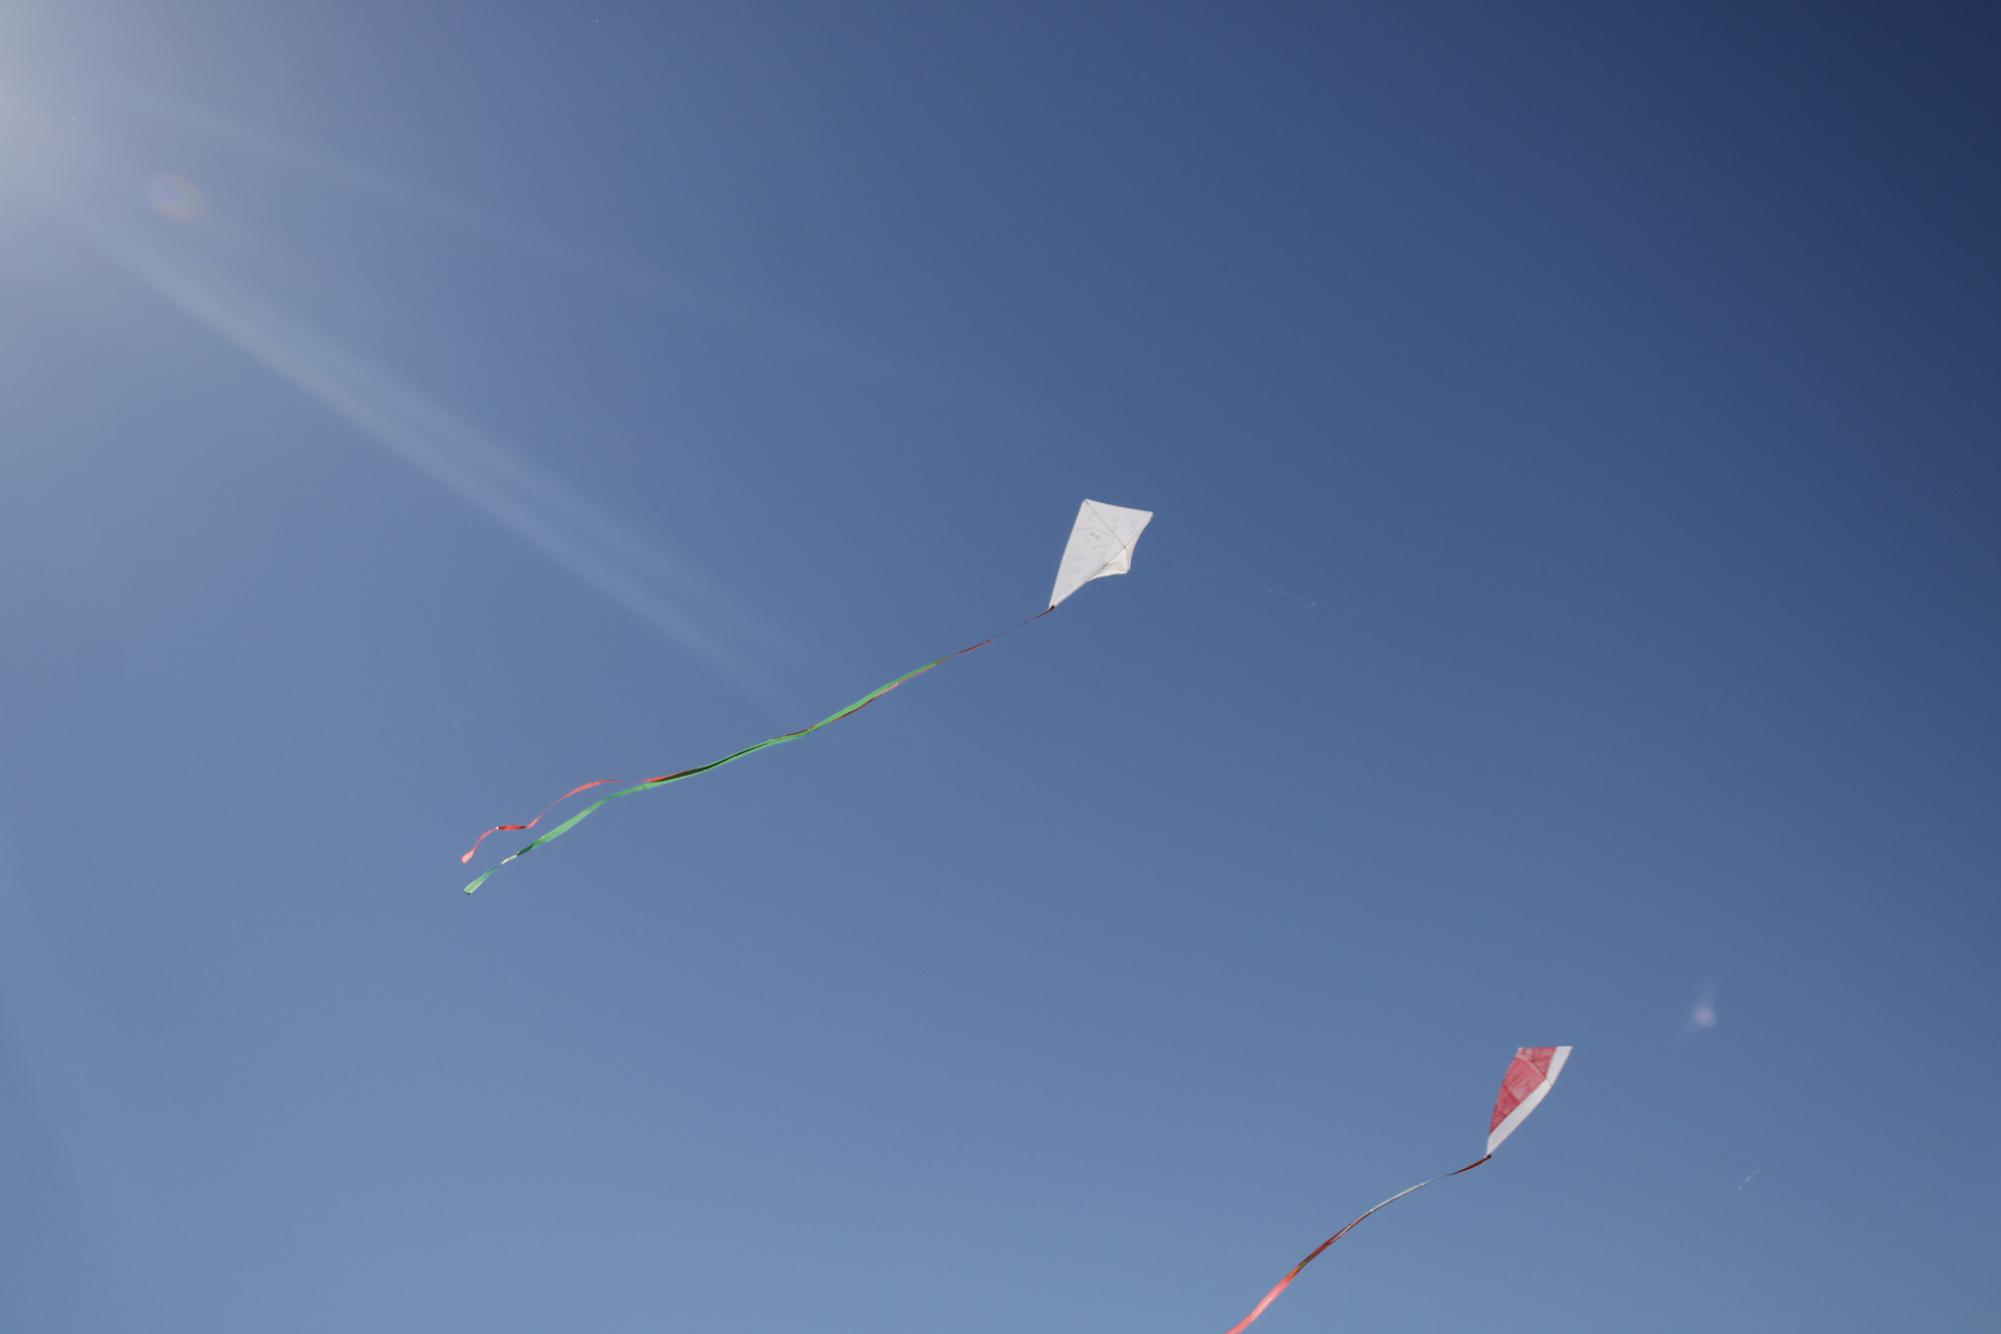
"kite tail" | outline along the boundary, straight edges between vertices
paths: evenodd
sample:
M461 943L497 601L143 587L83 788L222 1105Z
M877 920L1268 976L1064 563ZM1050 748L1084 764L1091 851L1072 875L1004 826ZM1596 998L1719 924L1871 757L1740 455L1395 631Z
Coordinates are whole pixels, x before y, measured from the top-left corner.
M1382 1209L1436 1182L1474 1170L1489 1161L1493 1155L1489 1154L1463 1167L1419 1183L1385 1199L1364 1212L1323 1242L1304 1258L1259 1301L1249 1314L1229 1330L1227 1334L1242 1334L1294 1281L1310 1263L1366 1219Z
M708 763L651 778L601 797L477 876L463 891L469 895L477 891L499 868L559 838L613 800L663 787L728 765L757 752L789 743L853 715L908 681L960 657L987 646L1055 610L1052 606L976 643L911 670L872 691L837 712L811 725L757 742ZM460 860L468 863L486 837L495 832L531 829L559 803L592 788L619 781L609 778L584 784L561 796L525 825L501 825L487 831Z
M619 781L615 779L600 779L581 784L545 806L534 818L524 824L504 824L493 827L479 835L474 844L461 857L462 864L469 863L485 840L494 833L510 831L525 831L535 828L544 816L563 802L589 789Z

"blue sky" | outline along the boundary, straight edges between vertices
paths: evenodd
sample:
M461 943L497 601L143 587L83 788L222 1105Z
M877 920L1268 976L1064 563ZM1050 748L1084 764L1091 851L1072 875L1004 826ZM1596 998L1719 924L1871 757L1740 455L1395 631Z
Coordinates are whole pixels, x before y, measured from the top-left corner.
M1579 1331L1976 1328L2000 1315L1993 1062L2001 464L1997 459L1994 17L1972 6L127 5L29 0L0 15L0 931L0 1326L31 1331L1225 1330L1311 1245L1376 1198L1477 1156L1496 1081L1516 1044L1575 1043L1563 1086L1493 1165L1376 1218L1316 1265L1259 1327ZM820 736L605 814L465 899L459 851L586 778L674 770L796 725L1039 608L1080 497L1157 510L1133 572Z

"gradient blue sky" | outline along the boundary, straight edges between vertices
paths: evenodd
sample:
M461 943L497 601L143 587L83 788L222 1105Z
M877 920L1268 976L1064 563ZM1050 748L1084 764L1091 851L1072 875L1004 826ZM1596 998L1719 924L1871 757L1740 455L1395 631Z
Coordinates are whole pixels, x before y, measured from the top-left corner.
M1576 1043L1565 1084L1492 1167L1398 1207L1329 1253L1259 1328L1563 1332L1979 1329L2000 1316L1995 967L2001 574L1994 9L1978 6L176 4L17 0L0 13L0 447L0 1326L10 1331L1222 1331L1326 1232L1378 1197L1477 1155L1497 1078L1516 1044ZM604 815L465 899L457 852L584 778L671 770L817 717L890 676L1037 610L1080 496L1158 510L1134 572L822 736Z

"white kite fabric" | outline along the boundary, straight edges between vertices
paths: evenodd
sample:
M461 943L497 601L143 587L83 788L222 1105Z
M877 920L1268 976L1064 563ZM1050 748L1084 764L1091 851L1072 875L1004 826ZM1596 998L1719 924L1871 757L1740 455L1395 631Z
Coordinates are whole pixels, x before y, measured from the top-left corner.
M1048 606L1054 608L1087 583L1096 578L1127 573L1131 567L1133 549L1154 513L1085 499L1082 503L1062 557Z

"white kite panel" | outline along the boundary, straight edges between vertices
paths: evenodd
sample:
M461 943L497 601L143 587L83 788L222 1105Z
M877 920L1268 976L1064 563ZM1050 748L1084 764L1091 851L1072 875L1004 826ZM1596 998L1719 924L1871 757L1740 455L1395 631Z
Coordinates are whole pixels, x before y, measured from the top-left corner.
M1130 571L1133 549L1153 512L1084 500L1061 561L1049 604L1053 608L1091 580Z

